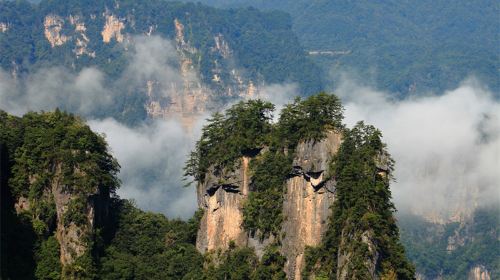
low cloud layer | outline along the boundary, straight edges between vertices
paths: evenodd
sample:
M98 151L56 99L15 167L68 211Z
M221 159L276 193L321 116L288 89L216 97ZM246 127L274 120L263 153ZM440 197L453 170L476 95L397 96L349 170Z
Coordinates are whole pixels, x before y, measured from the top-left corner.
M99 119L106 111L124 98L124 92L134 89L139 89L138 94L145 94L147 81L154 80L159 93L168 98L172 88L181 88L183 82L179 72L179 58L174 46L170 41L158 36L137 36L121 47L129 49L126 53L128 64L120 77L112 82L99 69L90 67L77 72L61 67L43 68L25 77L13 78L12 74L0 69L0 109L19 116L29 111L52 110L58 107L90 119L89 124L93 130L105 134L112 153L118 160L121 166L120 177L122 185L118 192L121 197L134 200L141 209L164 213L170 217L189 218L196 209L195 188L183 188L182 171L186 156L193 147L198 136L196 132L201 130L201 124L207 116L201 116L195 122L193 131L187 131L177 119L149 121L132 128L111 118Z
M424 96L393 101L388 94L364 87L345 78L335 91L344 101L347 124L351 126L360 119L381 129L390 151L396 161L396 181L391 188L398 209L420 213L437 220L453 218L468 213L475 207L500 202L500 104L489 92L473 81L466 82L457 89L437 95ZM122 166L120 177L123 183L118 193L121 197L134 199L141 209L161 212L171 217L189 218L196 208L196 197L194 187L182 188L182 167L189 152L193 147L206 116L200 116L193 130L188 131L176 120L156 120L131 128L112 119L100 119L96 115L123 98L124 89L145 87L147 80L156 80L160 89L159 93L168 97L170 87L181 87L182 80L178 70L178 58L175 48L168 40L153 36L149 37L135 37L128 47L128 65L122 76L110 84L103 73L95 68L86 68L76 74L61 67L42 69L22 79L13 79L10 73L0 70L0 108L13 114L20 115L30 110L52 110L59 107L87 117L92 128L100 133L104 133L112 151ZM279 109L297 95L297 86L293 84L270 85L262 89L257 97L273 102L277 107L275 118L279 116Z
M194 145L194 140L200 135L188 131L177 120L159 120L134 128L128 127L112 119L88 121L93 130L104 134L113 154L121 165L120 177L122 181L122 185L118 192L120 197L135 200L142 209L163 213L171 217L189 218L197 208L195 187L183 187L183 166L187 156ZM200 131L204 118L200 116L193 131Z
M168 97L169 89L173 87L179 88L182 83L182 79L179 73L178 66L179 59L175 48L171 42L158 36L135 36L123 47L129 49L126 53L128 65L117 79L107 79L106 75L97 68L89 67L76 72L61 66L40 69L25 77L13 78L10 73L0 69L0 108L16 115L21 115L29 111L52 110L57 107L90 118L103 115L111 107L123 100L125 94L131 90L143 95L148 81L153 80L158 81L157 86L162 89L161 93Z
M96 68L88 68L84 69L78 73L73 73L62 67L53 67L38 71L22 80L13 79L10 74L0 69L0 101L1 109L6 110L13 114L20 115L29 111L51 110L57 107L64 108L69 111L78 113L82 115L87 115L99 108L107 106L113 101L113 92L104 86L104 74Z
M391 188L397 207L401 210L410 210L415 213L419 213L437 221L456 220L466 217L474 208L500 202L500 103L492 97L491 93L472 80L465 82L458 88L439 95L425 96L396 101L391 99L388 94L359 86L346 79L335 91L343 98L346 110L346 122L351 126L361 119L380 128L391 153L396 161L396 181Z

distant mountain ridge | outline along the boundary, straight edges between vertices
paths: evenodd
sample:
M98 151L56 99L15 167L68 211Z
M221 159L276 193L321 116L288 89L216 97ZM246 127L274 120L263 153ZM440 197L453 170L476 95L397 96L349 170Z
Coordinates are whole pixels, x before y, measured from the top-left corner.
M253 8L222 10L201 5L156 0L140 1L57 1L41 1L38 5L22 1L16 2L4 1L0 3L0 64L3 69L20 78L39 69L55 66L64 66L73 71L78 71L86 67L96 67L105 73L110 80L118 78L129 63L127 56L127 44L134 42L135 36L150 36L157 35L172 41L179 60L174 64L182 80L179 85L158 86L158 80L144 80L139 88L123 89L126 99L113 107L108 114L127 122L133 122L148 117L160 117L174 113L194 113L205 110L200 104L219 104L244 96L253 96L262 86L278 83L295 83L302 94L311 94L324 88L321 70L310 61L291 29L291 19L283 12L261 12Z
M378 1L313 0L284 1L278 0L203 0L195 1L219 7L244 7L251 6L265 10L278 10L290 13L293 20L293 28L302 43L316 62L335 75L341 72L355 72L379 89L396 92L403 96L428 91L439 92L454 88L470 75L475 76L492 89L497 95L500 90L500 80L498 76L500 69L500 33L498 29L500 25L500 2L490 0L456 1L452 3L443 0L403 1L386 0Z

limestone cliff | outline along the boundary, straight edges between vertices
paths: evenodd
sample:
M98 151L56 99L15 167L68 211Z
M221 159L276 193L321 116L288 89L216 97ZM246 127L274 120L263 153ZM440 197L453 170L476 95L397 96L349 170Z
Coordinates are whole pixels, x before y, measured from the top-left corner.
M56 164L50 177L52 178L48 184L51 187L44 191L41 197L30 200L24 196L18 197L15 206L16 212L20 214L25 211L32 214L35 221L41 218L37 216L40 210L32 209L44 205L53 205L55 208L55 234L60 246L60 261L63 268L71 265L80 257L86 253L93 247L89 242L96 229L96 224L102 224L108 214L109 198L109 194L105 191L97 186L94 187L92 192L83 195L72 190L75 188L64 184L63 164ZM30 185L35 185L40 183L37 174L30 176ZM74 215L82 215L83 219L75 219Z
M103 221L108 211L108 206L109 194L105 193L96 186L94 187L92 192L82 196L73 192L62 182L61 169L60 164L56 169L55 175L51 185L51 193L56 207L57 219L56 237L60 245L60 259L63 266L71 265L76 260L91 249L92 244L88 243L89 238L94 233L96 222ZM82 221L76 221L70 218L70 211L80 211L84 218ZM74 207L81 201L81 207Z
M468 280L490 280L492 279L489 272L488 271L485 267L481 265L477 265L471 269L468 276Z
M203 183L199 184L197 188L198 196L198 203L200 208L204 209L204 214L201 221L196 244L198 249L202 253L218 249L226 249L233 240L237 246L247 246L248 238L242 227L242 204L248 194L249 188L249 157L243 157L234 171L230 171L224 170L220 172L209 171Z
M290 279L301 279L300 275L304 265L304 251L306 246L318 246L326 229L326 225L335 196L335 180L327 175L328 165L332 156L336 153L341 143L340 133L329 132L326 138L318 142L312 140L300 143L297 147L295 158L293 162L294 172L293 177L286 181L286 191L283 208L285 219L282 226L283 230L282 253L287 259L285 266L285 271Z
M147 82L147 96L146 109L149 116L153 118L179 118L186 124L190 126L196 117L219 106L218 100L225 98L250 98L255 96L258 90L253 81L245 78L234 64L233 51L222 34L215 34L211 43L210 54L213 58L213 67L210 71L213 79L208 83L203 83L201 69L203 62L199 59L204 53L195 47L188 34L192 34L194 30L187 30L189 27L179 19L175 18L173 24L175 31L175 46L179 62L180 81L171 83L167 86L152 80ZM151 26L147 33L150 36L155 28Z
M203 253L218 250L226 250L232 240L237 246L248 246L254 248L258 256L262 255L264 247L277 239L281 241L281 252L287 259L285 270L289 279L300 279L300 274L304 264L304 251L306 246L315 246L319 244L325 232L330 209L335 197L335 180L327 174L329 162L338 149L341 143L341 135L332 131L327 133L327 137L320 141L308 141L300 143L297 148L293 162L293 171L284 185L285 190L283 208L284 219L281 236L271 236L262 240L255 237L245 231L242 224L243 218L242 209L244 202L252 188L252 175L249 168L251 157L242 157L233 171L224 170L218 171L211 169L206 173L206 177L197 187L199 208L204 209L197 240L197 249Z
M253 81L245 76L235 63L234 51L221 33L214 33L209 43L209 56L213 65L210 70L211 79L208 83L202 81L202 63L208 63L202 61L203 51L193 46L195 42L190 37L193 32L190 26L185 26L190 22L184 22L176 17L173 22L175 48L179 66L177 71L181 79L166 84L156 80L145 81L144 87L146 95L145 109L148 116L152 118L178 118L190 128L196 117L211 109L218 104L220 99L233 97L245 99L255 97L259 91L259 87L263 85L263 81ZM87 33L86 20L95 25L96 14L87 19L83 15L71 14L67 17L54 14L47 14L44 20L44 34L52 49L71 43L73 53L77 59L86 56L90 58L96 58L96 52L90 48L90 37ZM114 41L118 43L130 43L133 35L125 31L128 24L133 29L135 21L132 13L127 17L120 17L116 15L109 9L105 9L100 16L104 23L99 34L102 39L103 44L108 45ZM151 24L143 34L150 36L157 33L158 24ZM7 23L0 23L0 32L5 32L9 29ZM126 44L122 48L128 50Z

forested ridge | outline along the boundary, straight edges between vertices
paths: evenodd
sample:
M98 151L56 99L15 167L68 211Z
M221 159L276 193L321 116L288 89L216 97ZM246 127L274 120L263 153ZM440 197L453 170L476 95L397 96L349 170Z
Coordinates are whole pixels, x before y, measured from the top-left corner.
M120 166L109 153L103 137L92 132L82 119L58 110L54 112L29 113L22 117L15 117L1 112L2 184L2 279L264 279L286 279L283 266L287 259L281 256L279 239L266 247L262 258L258 258L252 248L230 245L227 250L200 254L195 246L199 220L202 214L198 212L188 221L172 220L163 215L141 211L130 201L120 199L114 192L120 186L116 174ZM351 131L342 125L342 107L337 97L323 92L306 99L297 99L283 109L277 123L271 122L274 105L260 100L252 100L235 104L225 112L215 114L204 128L203 135L187 164L186 175L191 175L197 180L203 180L202 174L209 168L232 168L237 157L267 147L262 157L251 162L255 188L244 207L244 228L266 236L279 233L283 216L281 209L284 182L291 169L291 159L294 147L302 140L322 140L325 132L332 129L345 134L348 140L344 142L338 160L332 161L331 176L361 170L341 171L351 165L372 163L384 146L380 141L380 133L372 127L360 124ZM366 182L352 187L339 185L340 203L353 206L340 207L338 203L334 208L330 225L334 233L351 225L353 234L360 234L356 222L345 213L337 220L339 208L356 214L363 209L368 212L363 216L361 229L372 230L377 250L383 251L378 275L396 273L400 279L413 279L412 266L408 264L398 238L398 232L392 216L395 207L391 204L387 177L377 177L375 184ZM61 232L69 231L76 226L85 233L82 238L86 249L83 254L72 253L75 259L71 263L61 264L61 246L71 246L61 238ZM375 204L351 204L349 197L359 192L366 192L364 197ZM337 241L325 246L323 250L356 250L357 246L344 248ZM71 197L60 209L59 187ZM348 267L356 279L363 279L362 268ZM101 214L92 223L89 219L88 206ZM352 159L347 151L352 145L359 148ZM332 262L331 254L324 254L321 261ZM359 251L359 259L368 258L367 251ZM227 153L219 153L222 144ZM88 204L104 194L96 203ZM373 164L369 172L375 172Z
M146 80L139 85L130 86L122 77L132 60L134 42L138 37L158 36L172 43L178 49L166 50L163 55L175 57L179 60L168 65L180 73L182 59L191 61L188 66L204 85L214 93L214 102L218 105L233 101L230 96L241 92L231 93L244 82L252 81L254 85L282 83L295 83L300 93L306 95L320 91L324 88L323 73L308 57L291 28L291 19L285 12L263 12L253 8L247 8L223 10L199 4L155 0L141 1L75 1L45 1L35 4L25 1L0 1L0 22L6 26L6 30L0 33L0 67L20 80L32 77L40 71L52 71L62 67L65 72L76 74L85 69L95 69L103 73L103 84L119 88L121 97L110 106L91 110L90 115L96 117L113 117L125 123L138 123L148 117L144 105L147 99ZM104 27L113 28L110 19L119 27L120 41L114 38L104 42ZM177 33L181 25L184 37L182 43ZM72 107L63 105L64 109L71 111ZM223 48L223 55L216 49Z
M292 17L293 29L306 49L313 52L310 57L318 64L334 74L347 73L381 90L387 90L402 97L411 94L420 94L429 91L438 92L455 88L467 77L474 76L497 93L500 88L498 73L500 62L500 54L498 48L500 37L498 32L500 5L496 0L455 1L451 5L449 1L368 1L316 0L312 1L250 0L203 0L203 3L220 7L254 7L264 10L278 10L288 12Z

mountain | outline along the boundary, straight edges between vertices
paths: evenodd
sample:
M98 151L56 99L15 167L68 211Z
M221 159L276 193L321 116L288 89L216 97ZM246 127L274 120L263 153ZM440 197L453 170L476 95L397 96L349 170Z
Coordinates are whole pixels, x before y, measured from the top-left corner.
M111 106L93 109L89 114L94 117L112 116L128 123L135 123L148 117L164 117L176 114L194 114L219 107L243 96L255 96L263 86L279 83L297 84L299 93L307 95L324 89L321 70L311 62L291 29L291 19L287 14L280 12L261 12L253 8L224 10L212 8L198 4L188 4L156 0L140 1L109 1L105 0L84 2L76 1L42 1L38 4L32 4L25 1L0 1L0 66L15 78L20 80L38 71L52 72L54 67L64 67L63 73L68 72L78 73L83 70L96 68L103 73L103 87L119 90L120 97ZM139 66L133 65L134 60L130 58L140 42L151 43L155 36L168 40L170 44L164 44L152 49L163 55L171 54L163 64L168 64L174 71L159 77L158 71L144 72L161 58L155 57ZM73 111L71 107L63 104L62 108ZM133 75L126 71L135 66ZM151 49L145 49L146 55L150 55ZM131 85L130 80L139 80Z
M204 0L199 2L220 7L244 7L251 6L265 10L278 10L290 13L293 20L293 28L302 43L309 52L309 56L328 71L332 71L335 76L341 73L354 71L366 82L380 89L391 91L402 96L430 91L438 93L448 89L453 89L469 75L474 75L495 92L500 90L498 75L500 64L500 53L498 49L500 42L500 35L498 31L500 7L498 1L485 0L463 1L455 1L452 6L448 1L397 1L387 0L374 2L370 1L321 0L307 1L281 1L239 0L235 1L219 0Z
M352 129L346 129L342 123L342 107L337 97L322 93L303 100L298 99L284 108L277 123L271 124L274 105L265 101L252 100L235 104L224 113L215 113L204 128L202 136L186 165L186 175L190 175L196 180L200 210L189 221L169 220L160 214L146 213L136 208L133 203L119 198L114 191L120 186L116 175L120 166L108 152L104 139L91 131L79 117L58 111L46 113L29 113L19 118L0 112L0 143L2 166L2 279L287 279L317 278L348 279L414 279L414 267L406 258L393 215L396 210L390 200L389 185L393 163L376 128L360 123Z
M224 114L215 114L204 128L203 133L186 166L186 174L194 177L197 183L198 203L204 214L201 218L197 241L197 249L205 254L214 254L217 261L218 252L246 246L254 249L257 257L264 257L277 246L280 257L285 259L284 270L288 279L380 279L414 279L414 266L406 259L393 214L395 209L392 203L389 187L393 162L381 141L381 132L371 126L360 123L352 129L346 129L342 123L342 106L335 96L321 93L304 100L298 99L284 107L276 124L270 124L274 107L268 103L260 101L241 102L233 106Z

